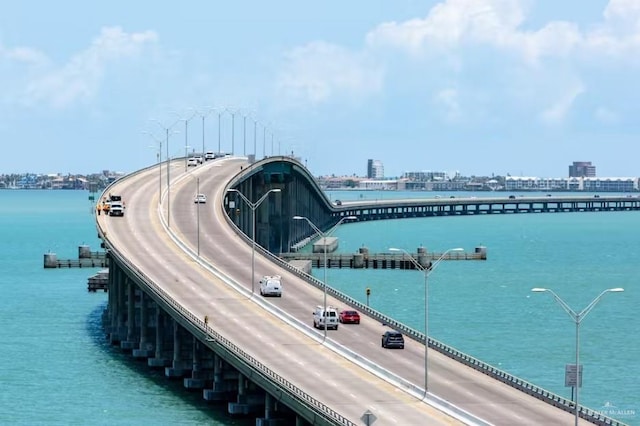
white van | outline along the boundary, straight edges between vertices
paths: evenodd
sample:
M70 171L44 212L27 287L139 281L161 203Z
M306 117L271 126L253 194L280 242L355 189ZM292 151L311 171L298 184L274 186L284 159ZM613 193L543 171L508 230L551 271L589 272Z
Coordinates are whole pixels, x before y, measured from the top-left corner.
M339 319L337 309L331 306L327 306L326 313L322 305L317 305L313 313L313 322L314 328L318 328L325 329L323 328L338 330Z
M282 291L281 276L277 275L275 276L263 276L260 280L260 294L263 296L269 296L282 297Z

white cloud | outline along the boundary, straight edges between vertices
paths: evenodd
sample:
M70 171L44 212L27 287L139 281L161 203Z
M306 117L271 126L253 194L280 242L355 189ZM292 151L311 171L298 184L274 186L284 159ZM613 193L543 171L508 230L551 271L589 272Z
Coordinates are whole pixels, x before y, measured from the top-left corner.
M323 42L313 42L301 47L296 48L286 53L286 61L285 66L278 79L278 89L288 100L309 102L315 104L325 102L332 96L362 97L378 91L382 88L383 72L366 54L355 53L341 47Z
M584 86L578 82L570 87L556 99L554 103L542 112L541 116L542 120L548 124L557 124L563 121L569 112L574 102L577 98L580 95L585 91Z
M563 21L553 21L535 31L524 30L521 25L525 22L528 0L447 0L432 8L426 17L399 22L383 23L371 31L366 38L369 46L373 48L389 48L402 50L416 56L431 51L460 48L466 46L483 45L518 53L529 63L536 64L543 57L563 57L584 51L590 54L603 55L640 53L640 3L636 0L611 0L603 13L604 20L601 24L587 31L583 31L574 23Z
M151 31L136 33L127 33L118 27L110 27L102 29L100 34L87 49L75 55L65 64L58 68L52 66L44 72L30 80L25 89L24 103L35 104L45 103L57 108L66 107L76 102L92 98L99 90L105 74L105 69L111 64L119 60L135 57L141 54L147 46L157 41L157 35Z
M367 35L367 41L370 46L388 46L403 49L415 54L426 48L451 48L467 41L486 42L497 44L508 42L509 37L524 19L524 11L522 6L518 1L502 0L448 0L433 7L425 18L412 19L401 23L395 22L383 23L376 28Z
M47 64L48 60L43 53L31 48L25 47L19 47L8 49L3 49L0 45L0 57L8 61L13 61L29 65L36 66Z
M585 50L591 55L602 55L610 57L619 57L628 60L635 60L640 52L640 3L636 0L610 0L603 13L604 20L603 23L585 36Z

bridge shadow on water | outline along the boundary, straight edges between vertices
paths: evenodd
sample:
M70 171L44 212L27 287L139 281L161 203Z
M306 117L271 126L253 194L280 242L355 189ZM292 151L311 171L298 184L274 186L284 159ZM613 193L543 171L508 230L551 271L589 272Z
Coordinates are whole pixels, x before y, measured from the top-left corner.
M201 389L190 391L184 387L182 379L169 379L164 374L164 369L155 369L148 366L145 359L139 360L124 352L120 348L109 343L102 325L102 314L107 305L106 302L97 306L88 316L86 320L86 331L96 350L104 354L115 364L122 368L126 368L131 374L140 377L143 387L145 381L160 389L162 393L173 395L196 410L203 416L210 420L212 425L237 426L255 425L255 415L244 416L232 415L227 412L227 402L211 402L204 400ZM154 397L151 393L148 397Z

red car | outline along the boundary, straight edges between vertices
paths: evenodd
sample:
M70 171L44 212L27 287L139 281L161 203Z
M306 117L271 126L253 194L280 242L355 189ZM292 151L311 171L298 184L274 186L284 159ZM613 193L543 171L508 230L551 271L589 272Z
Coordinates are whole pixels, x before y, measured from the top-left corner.
M360 322L360 316L358 312L353 310L342 310L339 314L339 321L344 324L348 323L359 324Z

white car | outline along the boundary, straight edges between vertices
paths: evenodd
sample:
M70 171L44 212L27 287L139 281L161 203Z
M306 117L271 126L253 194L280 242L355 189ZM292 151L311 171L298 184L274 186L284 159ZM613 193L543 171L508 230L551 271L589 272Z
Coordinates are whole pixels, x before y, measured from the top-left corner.
M205 154L204 158L205 160L206 161L215 159L215 155L213 151L207 151Z
M201 204L202 204L206 203L207 199L206 195L202 194L197 194L194 199L194 203Z
M197 166L199 164L196 158L189 158L187 162L187 166L189 167L193 166Z
M197 164L202 164L203 162L203 157L200 155L196 155L193 157L197 162Z

